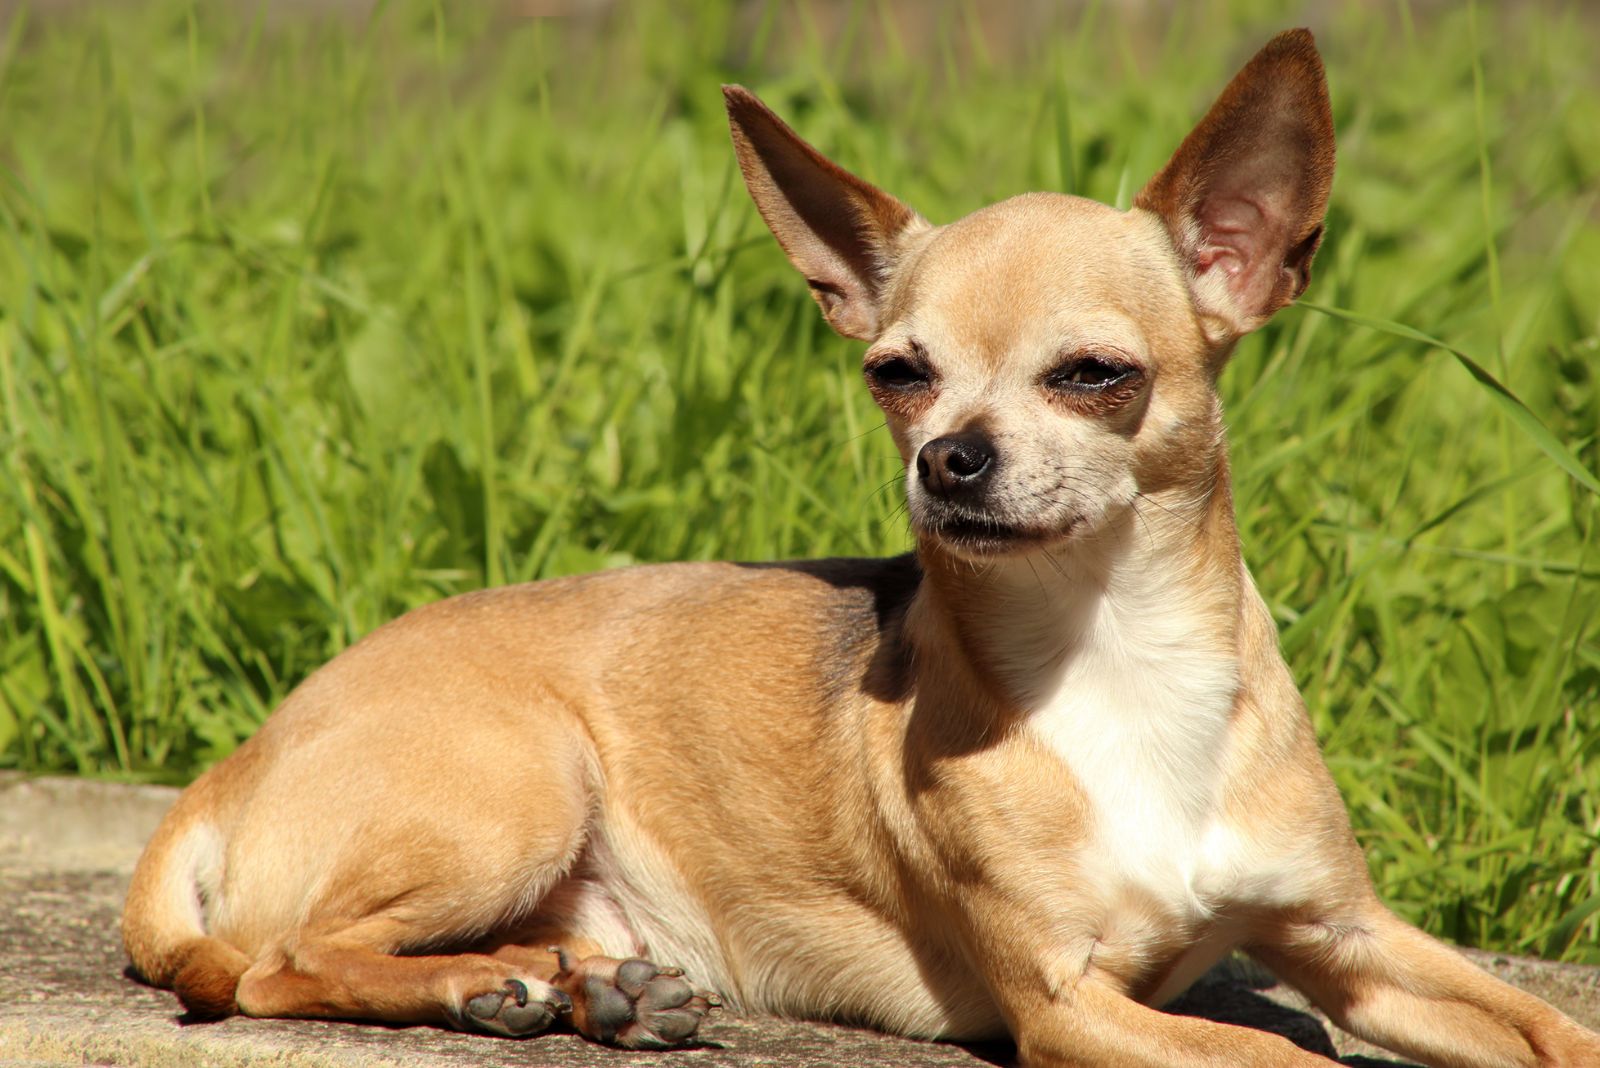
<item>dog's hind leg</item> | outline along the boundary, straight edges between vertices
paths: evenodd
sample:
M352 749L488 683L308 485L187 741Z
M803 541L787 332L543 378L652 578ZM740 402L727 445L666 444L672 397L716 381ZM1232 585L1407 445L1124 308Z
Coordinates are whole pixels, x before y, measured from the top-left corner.
M278 950L257 961L238 982L237 1001L241 1013L261 1017L373 1019L394 1023L427 1023L508 1036L524 1036L544 1032L572 1008L571 998L549 982L557 970L552 956L545 962L511 962L483 954L393 955L374 947L397 940L392 920L363 923L328 936L304 939L290 951Z
M470 950L498 932L525 924L570 873L584 846L594 814L594 777L585 736L552 700L529 715L505 702L461 713L444 684L426 674L407 687L406 703L354 691L336 715L301 705L302 717L324 717L313 732L286 718L258 734L255 775L239 779L232 798L180 815L171 834L185 841L184 820L206 826L207 864L190 863L176 847L152 856L133 921L141 956L169 966L144 973L174 988L196 1014L362 1019L399 1023L430 1023L506 1035L532 1034L549 1027L567 1008L569 1000L548 982L556 967L524 968ZM414 700L459 711L442 725L406 707ZM157 914L165 894L176 919L159 928L142 917ZM363 737L383 737L383 746L363 745Z
M261 1017L368 1019L394 1023L429 1023L508 1036L542 1033L571 1009L570 999L549 981L557 971L555 958L510 960L471 950L487 932L525 919L564 876L583 840L585 819L581 800L570 790L525 788L522 796L541 817L532 821L523 811L486 813L474 819L475 846L452 841L447 828L418 823L388 833L355 846L325 885L304 921L263 941L238 983L235 999L239 1013ZM528 856L516 856L515 844L531 843Z
M595 954L591 944L557 936L560 947L501 946L493 952L399 957L373 947L394 941L399 934L391 921L377 921L302 941L292 952L276 951L249 968L238 984L237 1003L243 1014L264 1017L375 1019L393 1023L431 1023L513 1037L539 1034L566 1017L573 1028L591 1040L632 1049L666 1049L690 1042L707 1013L719 1004L715 995L694 990L677 969L660 967L643 959L620 960Z

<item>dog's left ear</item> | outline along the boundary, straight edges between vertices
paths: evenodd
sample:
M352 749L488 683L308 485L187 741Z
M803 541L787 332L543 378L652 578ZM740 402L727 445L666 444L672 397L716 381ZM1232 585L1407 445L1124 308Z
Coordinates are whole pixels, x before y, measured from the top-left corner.
M1222 345L1262 325L1278 309L1298 298L1309 282L1311 262L1323 235L1322 225L1334 169L1334 134L1324 71L1310 31L1299 28L1277 35L1241 70L1167 164L1135 198L1134 205L1162 215L1191 280L1194 297L1212 343Z

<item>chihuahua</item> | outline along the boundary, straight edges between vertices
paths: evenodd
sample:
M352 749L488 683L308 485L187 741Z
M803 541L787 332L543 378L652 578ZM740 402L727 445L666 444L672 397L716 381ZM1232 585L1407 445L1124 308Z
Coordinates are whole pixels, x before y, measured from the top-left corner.
M150 842L132 880L122 931L135 969L200 1016L361 1018L523 1036L560 1026L627 1049L683 1046L715 1007L863 1023L902 1035L965 1040L1011 1035L1024 1065L1278 1066L1327 1063L1278 1035L1158 1011L1217 960L1246 950L1355 1034L1432 1065L1600 1065L1600 1037L1399 920L1379 902L1263 603L1240 556L1217 381L1234 343L1306 289L1335 166L1333 130L1322 64L1308 31L1279 35L1246 65L1126 213L1073 195L1023 194L941 227L826 159L742 87L724 89L738 165L759 212L837 332L867 342L864 375L903 459L916 552L896 559L650 566L468 594L416 610L355 644L300 685L253 738L187 789Z

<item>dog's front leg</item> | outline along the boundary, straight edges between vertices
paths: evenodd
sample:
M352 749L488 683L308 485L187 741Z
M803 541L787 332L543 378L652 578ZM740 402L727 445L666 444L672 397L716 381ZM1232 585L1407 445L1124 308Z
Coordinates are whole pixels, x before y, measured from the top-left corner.
M1373 897L1364 898L1311 919L1300 918L1278 929L1270 944L1252 946L1252 953L1317 1003L1333 1020L1348 1031L1430 1065L1469 1068L1532 1066L1568 1068L1600 1065L1600 1035L1588 1031L1545 1002L1492 977L1443 944L1397 918Z
M1195 1018L1168 1014L1142 1004L1127 995L1115 978L1095 967L1093 937L1072 939L1081 947L1076 951L1049 944L1037 936L1037 902L1005 901L984 893L985 902L969 901L965 916L969 946L1018 1046L1020 1064L1030 1068L1327 1068L1328 1060L1299 1048L1281 1035Z
M1023 1066L1038 1068L1072 1065L1093 1068L1148 1066L1152 1068L1249 1068L1328 1067L1328 1060L1303 1050L1276 1034L1195 1018L1172 1015L1139 1004L1101 981L1084 978L1064 989L1003 996Z

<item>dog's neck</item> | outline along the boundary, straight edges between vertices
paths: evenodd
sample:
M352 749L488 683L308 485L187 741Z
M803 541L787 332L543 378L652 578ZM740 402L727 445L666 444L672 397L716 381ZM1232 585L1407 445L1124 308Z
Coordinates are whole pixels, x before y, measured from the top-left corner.
M925 578L922 626L939 630L978 684L1014 712L1025 713L1052 699L1076 662L1091 649L1119 645L1130 657L1142 651L1152 660L1169 651L1176 662L1202 655L1228 659L1237 655L1239 610L1243 575L1225 459L1219 457L1206 484L1144 496L1090 532L1051 549L979 563L962 560L928 541L918 547Z

